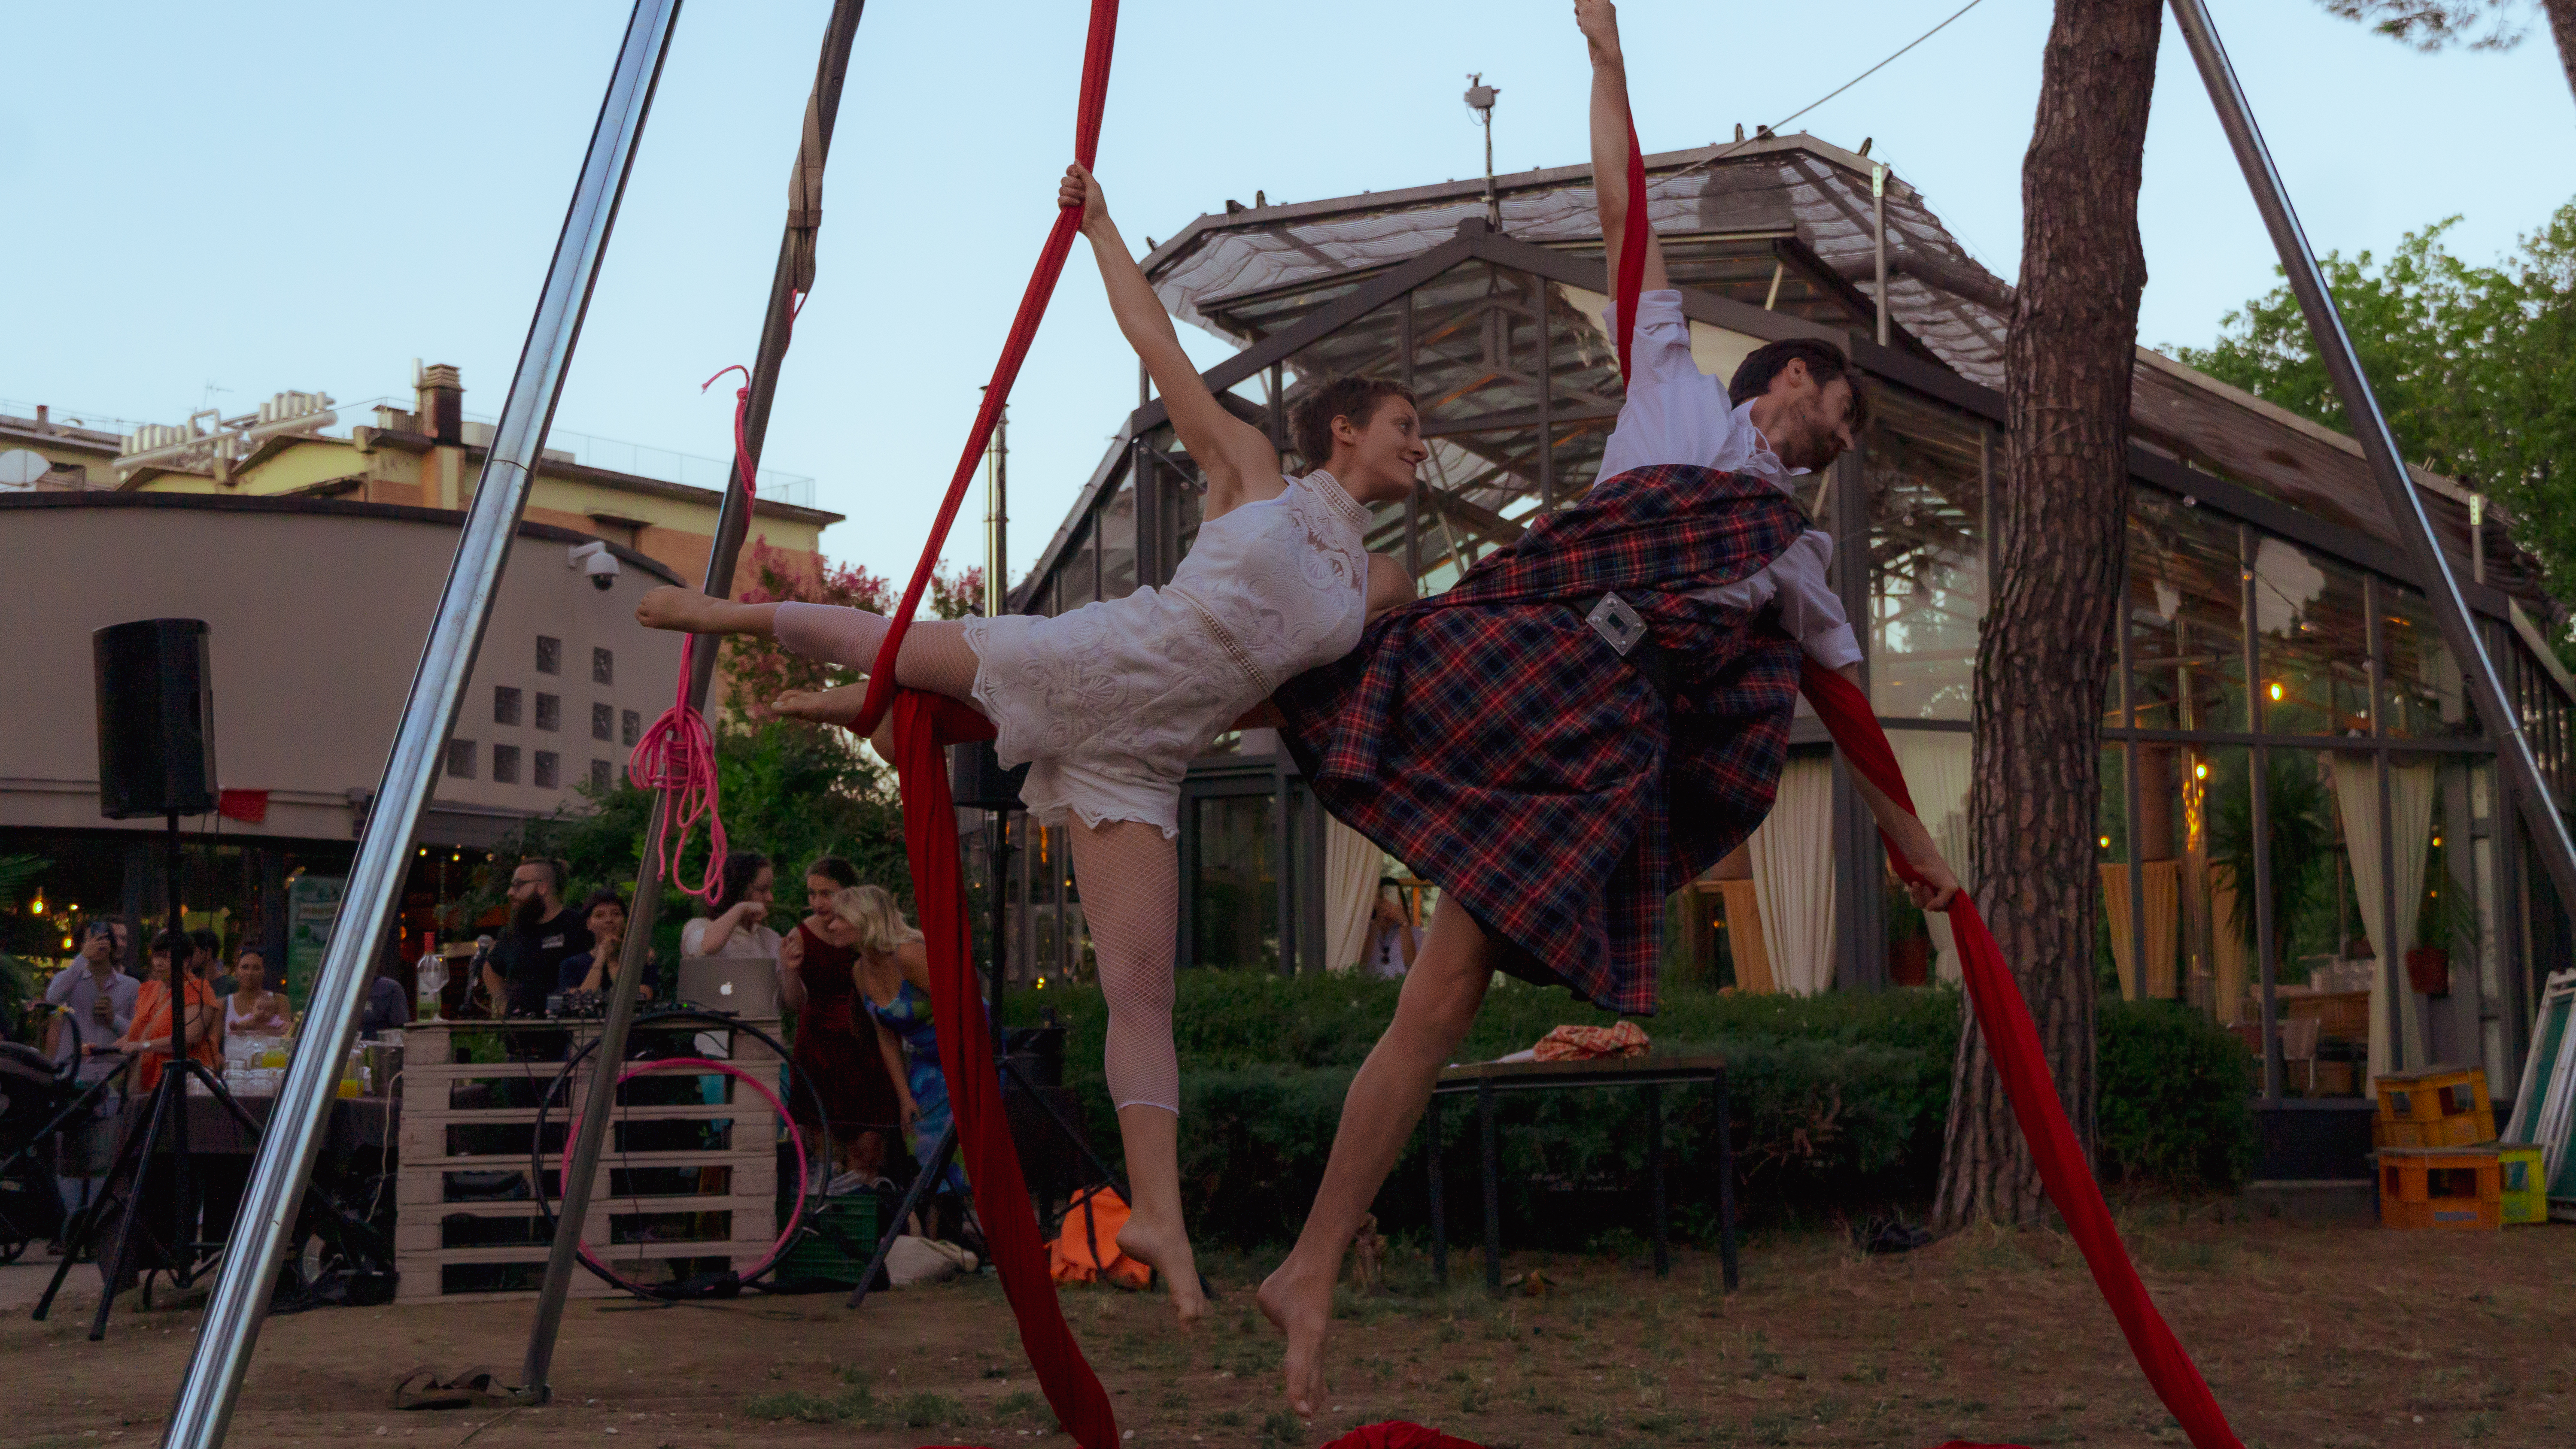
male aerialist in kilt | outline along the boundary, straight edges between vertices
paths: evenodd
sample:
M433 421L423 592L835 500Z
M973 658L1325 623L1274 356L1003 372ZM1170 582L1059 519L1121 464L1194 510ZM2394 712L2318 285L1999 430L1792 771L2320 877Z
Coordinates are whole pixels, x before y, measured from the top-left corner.
M1259 1291L1263 1310L1287 1333L1287 1397L1301 1415L1322 1404L1321 1349L1343 1253L1421 1115L1439 1070L1467 1033L1496 969L1559 985L1608 1010L1652 1013L1664 898L1738 846L1771 809L1805 654L1854 678L1861 655L1826 573L1832 546L1785 490L1792 475L1830 465L1865 421L1865 399L1839 348L1803 338L1757 349L1723 390L1693 365L1681 304L1650 231L1628 391L1594 488L1576 504L1545 515L1446 593L1383 613L1350 655L1297 677L1273 695L1284 737L1326 807L1442 889L1428 939L1405 981L1396 1015L1351 1086L1324 1180L1294 1251ZM1595 72L1591 126L1595 182L1612 282L1628 212L1626 82L1609 0L1577 0ZM1917 904L1943 908L1957 882L1917 820L1862 782L1879 825L1930 882Z

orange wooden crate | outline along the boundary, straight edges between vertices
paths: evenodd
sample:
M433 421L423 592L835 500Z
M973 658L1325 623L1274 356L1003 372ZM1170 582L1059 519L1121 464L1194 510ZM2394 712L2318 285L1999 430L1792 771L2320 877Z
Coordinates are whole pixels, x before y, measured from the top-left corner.
M2470 1231L2502 1229L2501 1156L2495 1148L2396 1148L2382 1149L2377 1155L2380 1177L2380 1222L2391 1229Z
M2438 1067L2419 1072L2383 1074L2375 1080L2380 1128L2374 1135L2383 1146L2412 1148L2435 1148L2493 1141L2496 1135L2488 1088L2482 1068Z

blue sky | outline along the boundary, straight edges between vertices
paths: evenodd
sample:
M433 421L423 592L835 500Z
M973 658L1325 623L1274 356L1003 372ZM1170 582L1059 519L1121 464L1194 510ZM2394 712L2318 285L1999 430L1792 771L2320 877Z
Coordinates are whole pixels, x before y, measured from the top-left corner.
M277 389L323 389L348 402L407 391L413 357L461 367L471 412L497 412L627 9L613 0L445 0L434 6L97 4L22 8L0 92L0 400L169 423L202 404L247 408ZM766 462L819 480L817 502L851 516L826 537L833 556L899 572L917 552L1051 213L1053 179L1066 159L1085 8L1080 3L879 3L863 22L827 188L820 276L783 383ZM1128 0L1103 139L1102 179L1131 242L1167 235L1230 197L1297 201L1473 174L1480 138L1459 97L1471 69L1499 85L1498 168L1579 162L1588 71L1566 0L1248 5ZM558 420L560 427L695 454L726 452L729 392L698 397L700 379L752 354L824 2L700 1L686 9ZM2569 95L2545 29L2507 55L2419 56L2297 0L2219 4L2219 19L2312 236L2321 248L2384 249L2405 231L2457 212L2456 248L2486 258L2576 193ZM1987 0L1948 30L1798 124L1847 147L1865 137L1995 272L2017 271L2021 174L2049 9L2043 0ZM1955 8L1951 1L1828 0L1774 7L1635 0L1625 10L1640 131L1651 150L1701 144L1804 107ZM2207 342L2226 312L2269 285L2272 255L2183 47L2168 23L2148 144L2142 222L2151 274L2141 332L2149 345ZM1053 528L1134 394L1134 371L1081 244L1014 395L1014 550L1023 565ZM971 505L950 556L979 556Z

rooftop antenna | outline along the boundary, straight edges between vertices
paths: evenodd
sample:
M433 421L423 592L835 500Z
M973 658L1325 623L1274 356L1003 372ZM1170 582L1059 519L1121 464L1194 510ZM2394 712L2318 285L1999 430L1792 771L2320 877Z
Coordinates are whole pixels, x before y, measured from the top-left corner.
M1493 108L1500 89L1483 83L1480 72L1469 75L1470 85L1464 95L1465 103L1479 115L1484 132L1484 196L1489 224L1496 232L1501 230L1498 194L1495 189L1491 125Z

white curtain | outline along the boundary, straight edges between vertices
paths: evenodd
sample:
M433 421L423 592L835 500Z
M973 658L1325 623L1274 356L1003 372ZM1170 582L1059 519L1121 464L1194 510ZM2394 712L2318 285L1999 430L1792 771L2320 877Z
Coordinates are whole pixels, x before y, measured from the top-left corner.
M2421 1019L2410 990L2404 999L2391 992L2391 979L2401 982L2404 952L2413 939L2424 891L2424 872L2431 831L2437 769L2428 763L2390 766L2388 840L2393 843L2395 920L2389 921L2382 875L2382 835L2375 764L2369 756L2337 754L2331 760L2334 788L2354 880L2356 901L2378 965L2372 974L2369 1067L2373 1077L2396 1069L2391 1042L2402 1042L2406 1067L2427 1066Z
M1359 963L1368 949L1370 925L1383 856L1377 846L1359 832L1328 816L1326 822L1325 861L1325 936L1328 947L1327 965L1333 971L1347 970Z
M1832 764L1827 758L1791 759L1782 772L1772 812L1751 837L1749 846L1764 943L1778 989L1793 994L1816 994L1828 988L1833 976L1835 873L1832 857Z
M1902 773L1926 829L1965 889L1974 887L1969 858L1970 825L1967 804L1971 766L1971 738L1970 734L1898 729L1887 732ZM1948 915L1930 912L1927 916L1927 932L1934 948L1937 979L1958 982L1962 973Z

